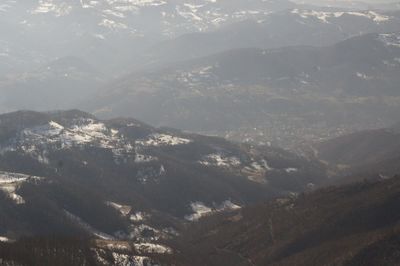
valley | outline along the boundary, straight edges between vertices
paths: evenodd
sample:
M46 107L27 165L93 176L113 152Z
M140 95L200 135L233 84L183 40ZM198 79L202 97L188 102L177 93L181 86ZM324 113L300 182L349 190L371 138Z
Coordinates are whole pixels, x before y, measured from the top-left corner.
M186 256L192 257L191 242L196 241L194 248L199 265L214 265L212 261L202 262L200 253L209 251L195 240L206 230L214 232L201 239L207 247L210 241L226 241L225 230L231 232L229 228L239 226L249 213L259 213L261 217L250 215L253 222L265 223L263 216L292 215L292 207L301 212L307 211L303 204L321 203L320 208L325 208L329 216L334 201L324 197L335 197L344 191L356 191L362 197L376 193L388 183L396 184L398 177L392 177L399 171L397 161L398 147L392 142L400 136L396 128L361 132L356 136L341 137L316 145L314 156L303 157L287 151L269 146L256 147L244 144L235 144L219 138L190 134L171 129L156 129L134 119L99 120L90 114L75 110L70 111L42 113L25 111L0 115L0 166L4 171L0 173L1 210L4 218L0 220L2 241L0 252L14 257L13 245L18 246L20 241L53 241L54 245L64 245L70 241L77 241L88 248L86 260L92 260L93 265L127 265L154 265L176 262L186 265ZM236 251L220 243L215 260L229 261L224 256ZM361 157L367 154L375 155L360 164L352 150L341 149L339 145L354 146ZM59 238L30 239L14 241L21 236L49 235L56 234ZM252 255L239 253L238 265L246 265ZM383 229L375 234L375 241L379 241L378 235L391 235ZM368 138L380 139L381 144L369 143ZM253 238L250 232L242 231L253 241L261 241ZM304 218L294 218L281 218L289 222ZM224 226L216 231L212 226L219 226L220 221ZM277 215L261 208L272 208ZM336 188L330 186L355 183ZM304 222L309 228L313 227L312 223ZM290 255L281 255L286 259L291 259ZM78 235L83 239L69 238ZM238 244L245 240L238 238ZM290 236L291 242L297 237ZM261 226L266 230L271 227Z
M0 3L0 266L206 266L218 265L247 266L311 266L366 266L399 265L400 121L400 5L395 2L255 0L37 0L25 1L5 0Z

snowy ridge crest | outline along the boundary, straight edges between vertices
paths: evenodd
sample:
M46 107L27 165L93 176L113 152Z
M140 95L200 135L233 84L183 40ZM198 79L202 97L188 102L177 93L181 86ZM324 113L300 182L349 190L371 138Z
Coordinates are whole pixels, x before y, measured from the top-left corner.
M76 147L90 146L112 150L115 160L119 160L124 156L129 155L133 150L132 144L123 137L117 130L106 127L104 123L98 122L92 119L80 118L73 120L70 126L64 126L56 122L52 121L44 125L24 129L18 134L16 138L10 140L8 145L0 148L0 153L4 153L10 151L20 151L33 157L38 159L39 162L48 164L49 160L47 157L49 150L70 149Z

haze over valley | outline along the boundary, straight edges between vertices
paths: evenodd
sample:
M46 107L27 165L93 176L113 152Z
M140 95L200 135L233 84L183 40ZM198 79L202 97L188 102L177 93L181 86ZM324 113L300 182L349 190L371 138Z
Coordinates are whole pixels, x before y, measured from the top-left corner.
M2 0L0 8L0 265L113 265L122 266L191 265L400 265L399 249L400 97L400 3L387 1L191 0L106 0L102 1L74 0Z

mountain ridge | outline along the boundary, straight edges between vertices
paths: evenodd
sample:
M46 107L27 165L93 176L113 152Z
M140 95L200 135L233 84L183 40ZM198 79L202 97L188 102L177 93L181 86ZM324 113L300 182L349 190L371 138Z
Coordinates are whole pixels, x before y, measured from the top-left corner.
M166 125L186 130L222 136L237 140L248 139L253 142L269 140L280 146L292 148L305 140L301 136L312 135L312 139L327 138L363 129L384 127L397 121L397 85L400 51L396 45L395 38L396 34L367 34L350 39L328 47L291 47L271 49L246 48L227 51L214 55L173 64L169 66L133 73L108 84L102 88L102 92L86 104L86 108L99 116L104 117L130 113L145 121L158 126ZM328 124L327 130L321 131L322 123ZM293 136L300 137L296 141ZM304 121L301 125L298 121ZM377 121L383 122L377 125Z

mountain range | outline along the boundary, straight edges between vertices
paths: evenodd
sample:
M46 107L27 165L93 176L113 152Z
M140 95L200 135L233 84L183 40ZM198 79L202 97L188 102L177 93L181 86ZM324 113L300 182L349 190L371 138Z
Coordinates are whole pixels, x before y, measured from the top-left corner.
M140 54L149 45L187 33L216 29L221 25L225 25L245 19L255 19L271 12L294 6L289 1L273 1L251 0L245 2L239 1L210 1L204 0L198 1L164 1L160 0L140 1L99 1L75 0L71 1L53 0L33 1L25 2L6 0L0 6L1 17L0 21L1 45L4 51L2 55L6 61L2 62L1 67L6 72L17 69L26 70L26 67L37 66L42 62L50 61L60 57L69 56L76 56L88 61L90 64L97 65L104 70L111 71L125 58L130 55Z
M210 31L185 34L173 39L162 42L147 50L140 61L148 67L152 67L175 61L180 61L209 55L233 49L246 48L260 48L265 49L292 46L328 46L355 36L371 33L386 33L398 31L400 24L399 11L354 10L333 8L309 7L298 6L297 8L287 9L271 13L260 19L247 19Z
M118 231L128 234L128 225L113 208L119 210L128 218L128 214L163 214L173 220L198 219L202 209L211 210L235 208L279 195L302 191L323 181L324 165L280 149L269 147L259 148L231 143L222 139L184 133L170 129L156 129L132 119L115 119L103 121L80 111L67 111L51 113L19 112L0 116L0 149L1 189L5 194L3 200L7 206L2 213L8 218L2 221L2 232L15 237L21 234L34 234L56 232L70 232L77 221L83 221L100 231L113 235ZM65 229L58 224L62 218L75 217ZM98 220L98 216L108 216L107 220ZM44 221L48 226L44 228L39 225Z
M77 1L35 1L28 3L7 0L1 7L1 54L0 111L30 110L43 111L58 109L78 108L91 112L102 118L121 116L132 116L156 126L169 126L185 130L259 144L271 143L285 148L296 149L305 142L333 137L363 129L387 127L396 121L398 112L397 75L399 64L398 46L399 10L387 10L334 7L285 2L253 0L244 2L205 1L105 1L99 2Z
M3 259L29 264L32 259L39 261L44 259L28 247L34 245L38 252L50 252L42 265L50 265L62 257L67 264L74 260L94 265L185 265L191 260L193 265L216 265L230 261L235 265L276 265L290 265L294 259L301 265L309 265L315 254L329 250L337 243L348 243L342 247L324 255L325 260L335 255L339 265L358 265L371 256L367 252L375 245L390 245L396 238L395 217L388 215L395 212L398 177L390 179L399 169L395 141L400 135L395 128L361 132L320 143L315 146L316 154L304 157L278 148L233 143L219 138L186 133L170 128L154 128L134 119L123 118L100 120L89 114L76 110L43 113L24 111L0 115L0 209L3 215L0 221L0 254ZM395 260L394 254L375 253L372 259L390 261ZM322 188L328 185L358 182L364 178L371 180L340 187ZM342 227L356 235L335 234ZM353 255L346 255L349 248L353 250ZM386 168L378 168L384 161ZM363 207L354 207L362 201ZM363 167L369 175L359 170ZM366 160L358 159L367 154Z
M251 142L261 143L267 139L279 146L292 148L305 140L325 139L356 130L384 127L398 121L398 79L400 51L400 45L398 33L390 34L368 34L351 38L332 46L322 47L301 46L271 49L246 48L224 52L209 56L146 71L136 72L119 79L107 85L92 99L85 104L86 109L102 117L111 117L116 115L131 114L154 125L162 126L166 125L192 131L218 135L240 141L247 140Z
M399 265L400 126L399 122L400 104L400 9L397 3L375 4L347 1L227 0L116 0L95 1L79 0L38 0L26 1L4 0L0 5L0 264L8 266L91 265L95 266L280 265Z
M332 170L337 173L343 172L344 174L342 181L346 183L350 183L365 178L377 177L382 178L387 178L399 173L400 169L398 163L400 151L400 132L396 126L387 128L362 131L357 132L315 144L314 151L317 158L323 162L329 164Z
M180 252L176 255L179 265L220 265L227 262L231 265L344 265L348 266L363 265L399 265L399 240L398 214L399 206L399 176L390 179L371 182L362 182L342 187L333 187L320 190L315 192L302 194L294 198L281 198L268 203L212 217L206 218L199 224L190 229L179 241Z

